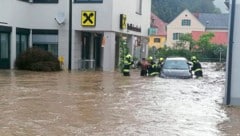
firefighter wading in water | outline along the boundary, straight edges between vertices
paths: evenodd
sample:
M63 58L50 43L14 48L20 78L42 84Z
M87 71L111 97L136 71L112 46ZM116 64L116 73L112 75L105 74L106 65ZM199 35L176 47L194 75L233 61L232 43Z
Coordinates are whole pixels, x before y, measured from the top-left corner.
M132 56L129 54L125 56L124 60L123 73L124 76L130 76L130 70L132 63L133 65Z
M191 57L192 65L191 71L193 71L195 76L197 77L195 78L203 77L201 64L199 62L196 57L197 56L193 56Z

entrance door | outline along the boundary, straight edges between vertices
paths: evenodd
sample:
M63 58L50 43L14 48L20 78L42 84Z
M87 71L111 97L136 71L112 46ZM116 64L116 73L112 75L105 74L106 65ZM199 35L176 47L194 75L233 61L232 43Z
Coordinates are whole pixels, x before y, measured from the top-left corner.
M0 33L0 69L10 69L10 45L9 34L7 33Z
M100 68L101 66L101 48L102 40L102 36L103 35L99 34L98 35L94 37L94 51L95 55L94 53L95 64L96 68Z
M82 43L83 41L82 46L82 58L83 60L88 59L90 59L90 45L91 47L90 43L91 37L91 33L84 32L83 35L82 40L83 38Z

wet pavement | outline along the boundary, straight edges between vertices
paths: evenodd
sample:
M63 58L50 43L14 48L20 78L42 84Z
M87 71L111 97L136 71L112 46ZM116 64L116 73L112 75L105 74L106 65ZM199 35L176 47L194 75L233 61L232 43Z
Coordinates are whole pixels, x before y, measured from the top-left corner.
M124 77L118 72L105 72L81 71L65 72L67 71L49 73L22 71L18 71L0 70L0 136L86 136L90 135L93 136L218 136L225 135L217 125L227 120L227 114L224 108L221 106L224 94L224 71L214 71L214 64L205 64L203 70L204 74L204 78L200 79L164 79L157 77L139 77L139 70L133 70L130 77Z

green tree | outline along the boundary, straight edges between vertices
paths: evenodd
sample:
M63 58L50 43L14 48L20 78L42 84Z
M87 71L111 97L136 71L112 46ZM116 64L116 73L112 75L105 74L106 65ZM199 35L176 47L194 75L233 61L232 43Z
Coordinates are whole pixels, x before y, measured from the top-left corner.
M124 65L124 60L125 56L129 53L129 50L127 46L127 42L125 37L121 37L119 43L120 41L120 49L119 54L120 60L119 64L121 71Z
M209 33L202 34L197 42L198 47L199 45L199 50L202 52L206 52L210 50L211 50L211 49L213 45L210 41L214 36L214 33L211 32Z
M182 34L179 39L180 40L180 44L181 42L183 46L184 45L188 44L189 45L189 49L191 52L196 43L196 41L194 41L191 34L189 33L185 34Z

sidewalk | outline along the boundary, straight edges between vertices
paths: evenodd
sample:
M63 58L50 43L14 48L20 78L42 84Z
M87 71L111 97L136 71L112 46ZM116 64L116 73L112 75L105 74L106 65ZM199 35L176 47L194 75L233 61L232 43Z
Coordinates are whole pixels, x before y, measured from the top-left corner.
M220 124L219 125L219 129L224 132L227 136L240 136L240 107L226 106L224 106L224 108L226 112L229 119L224 122Z

